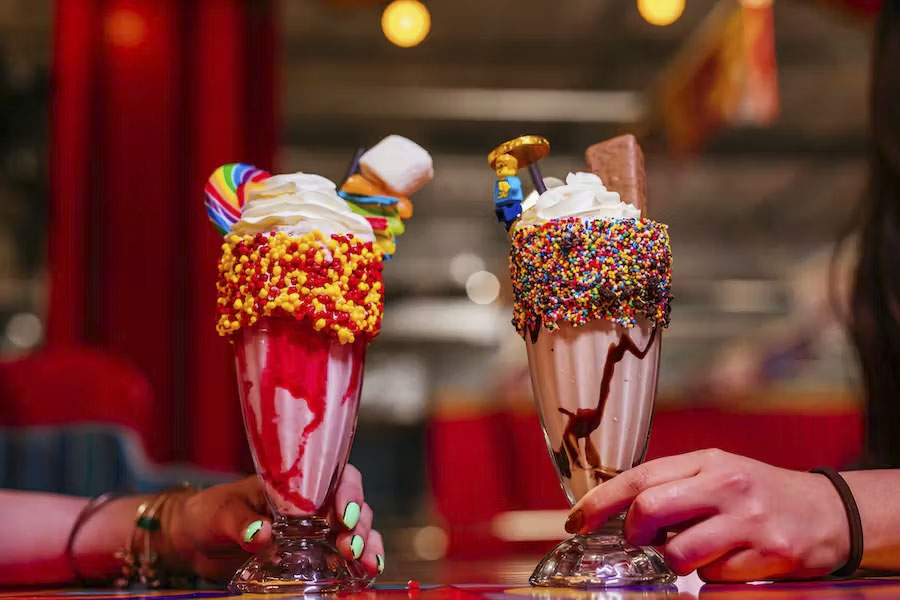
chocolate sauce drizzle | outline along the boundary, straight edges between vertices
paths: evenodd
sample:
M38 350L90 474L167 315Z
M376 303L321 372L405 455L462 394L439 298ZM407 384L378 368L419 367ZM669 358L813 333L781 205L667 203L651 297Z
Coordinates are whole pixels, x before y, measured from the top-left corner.
M542 325L542 318L538 315L535 323L533 327L529 327L528 330L532 345L533 344L537 343Z
M577 408L574 414L560 406L559 412L568 416L568 420L562 436L562 443L558 451L553 451L553 458L560 472L567 478L571 478L571 463L581 469L592 470L598 483L610 479L617 473L613 470L605 468L600 464L600 458L590 436L601 424L616 365L624 359L627 352L641 360L645 358L653 344L657 333L657 327L654 327L646 347L641 351L627 333L623 333L618 343L611 344L605 362L597 407L589 409ZM584 463L580 460L578 441L581 437L585 439Z

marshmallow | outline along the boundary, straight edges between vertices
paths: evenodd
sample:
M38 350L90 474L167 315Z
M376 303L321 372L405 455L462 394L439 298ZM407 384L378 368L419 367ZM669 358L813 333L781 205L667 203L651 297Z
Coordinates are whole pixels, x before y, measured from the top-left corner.
M368 179L379 182L391 193L407 196L415 192L433 178L433 165L431 156L426 150L414 142L402 136L389 135L362 155L359 162L361 173Z

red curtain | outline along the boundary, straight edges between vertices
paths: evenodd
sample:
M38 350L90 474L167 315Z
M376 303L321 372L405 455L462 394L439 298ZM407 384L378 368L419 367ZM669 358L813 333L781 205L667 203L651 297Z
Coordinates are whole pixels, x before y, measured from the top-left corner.
M273 6L271 0L57 0L54 54L49 262L52 275L48 327L50 345L95 345L130 361L146 375L153 388L156 408L148 449L157 460L187 459L210 468L233 469L242 465L246 454L228 345L214 332L215 272L222 241L205 218L202 190L207 176L221 163L240 161L271 169L276 140Z

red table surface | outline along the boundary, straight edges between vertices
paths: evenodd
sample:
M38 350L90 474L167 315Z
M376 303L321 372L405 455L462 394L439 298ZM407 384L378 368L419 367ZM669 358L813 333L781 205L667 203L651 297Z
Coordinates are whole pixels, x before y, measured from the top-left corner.
M350 597L362 600L427 600L436 599L461 600L520 600L530 598L544 600L653 600L660 599L683 600L718 600L723 598L788 600L811 599L836 599L900 598L900 579L890 578L741 585L703 585L696 577L682 578L677 585L666 588L591 590L571 590L528 587L527 578L537 558L520 560L502 559L491 561L448 561L425 563L396 564L381 577L373 590L352 594L339 594L331 597ZM171 590L148 592L83 589L51 590L22 589L0 591L0 597L19 600L141 600L146 598L173 600L215 600L234 597L223 591L211 590ZM276 599L298 597L287 595L245 595L245 597ZM418 587L409 586L410 578L418 582Z

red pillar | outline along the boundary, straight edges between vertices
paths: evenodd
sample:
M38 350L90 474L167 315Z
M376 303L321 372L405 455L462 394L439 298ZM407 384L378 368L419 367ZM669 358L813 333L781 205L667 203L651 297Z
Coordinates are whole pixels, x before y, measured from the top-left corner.
M75 314L82 317L87 313L83 282L87 265L86 246L89 191L85 174L90 163L88 156L91 122L92 83L96 77L95 45L86 42L94 31L99 12L94 1L78 1L68 2L64 0L57 3L54 37L54 79L51 118L50 192L53 200L50 209L49 262L52 274L48 323L48 335L55 343L73 343L85 338L83 319L72 318Z
M193 42L188 131L189 144L188 190L200 191L213 168L228 162L246 162L271 169L274 146L274 38L271 10L266 4L236 0L196 0L195 8L203 19L192 19L189 37ZM215 266L221 251L221 237L213 230L201 208L201 196L195 194L195 209L189 212L188 230L194 233L186 258L188 272L197 274L186 281L186 344L193 373L187 379L188 410L185 416L191 425L188 447L189 455L201 464L214 467L231 465L244 453L244 444L235 455L234 440L245 440L237 408L231 352L212 327L216 296L214 284Z
M140 368L152 384L158 409L148 444L152 455L159 460L189 459L211 468L235 469L246 454L228 347L214 332L215 272L221 240L206 221L202 200L203 182L214 167L225 162L256 160L269 169L275 136L266 136L264 148L252 135L255 130L274 131L274 77L260 82L258 72L273 72L273 43L261 46L251 39L249 27L272 21L271 3L248 0L62 0L57 3L52 181L50 343L94 344L127 359Z

